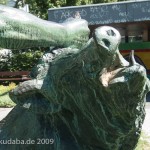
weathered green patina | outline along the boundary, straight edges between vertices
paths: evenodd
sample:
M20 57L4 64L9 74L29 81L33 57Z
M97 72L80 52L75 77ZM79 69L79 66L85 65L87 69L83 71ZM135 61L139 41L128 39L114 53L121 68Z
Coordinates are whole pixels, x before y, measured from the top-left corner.
M55 29L47 28L47 33L51 32L55 36L50 36L49 40L50 46L54 46L54 48L45 54L41 59L31 74L32 80L24 82L10 92L11 99L18 104L10 114L6 118L4 124L1 129L0 140L16 139L26 140L31 139L36 141L35 144L19 145L8 145L1 144L0 149L4 150L29 149L34 149L41 150L42 148L46 150L133 150L135 147L138 140L145 114L145 95L149 91L145 68L135 62L133 52L131 52L130 61L128 62L123 58L119 52L118 47L121 38L119 32L114 28L107 26L97 28L93 33L93 37L86 42L75 42L74 38L77 34L78 39L83 39L80 37L88 38L88 27L86 21L78 19L72 19L68 22L63 24L63 26L69 25L66 29L71 38L62 39L67 35L66 34L58 32L59 25L55 26L55 23L50 23ZM37 144L37 139L50 139L54 139L54 144ZM39 41L43 34L44 25L41 25L41 29L36 26L42 35L35 41ZM30 14L23 13L26 17L30 19ZM79 26L80 30L75 27L74 24ZM0 38L7 40L4 35ZM19 24L22 24L22 20L18 20ZM84 22L85 23L80 26L80 22ZM47 41L43 45L48 46ZM53 38L56 42L51 42ZM33 27L35 23L31 22ZM13 38L10 38L10 44ZM14 44L12 48L18 48L14 46ZM29 24L27 20L25 22ZM67 29L71 29L71 32Z
M80 48L88 41L89 30L86 21L81 19L76 19L79 21L74 21L74 19L70 19L65 22L66 23L59 24L52 22L40 19L31 14L25 12L21 10L16 10L16 9L0 5L0 48L17 49L35 47L41 46L42 47L58 46L62 47L66 47L70 46Z

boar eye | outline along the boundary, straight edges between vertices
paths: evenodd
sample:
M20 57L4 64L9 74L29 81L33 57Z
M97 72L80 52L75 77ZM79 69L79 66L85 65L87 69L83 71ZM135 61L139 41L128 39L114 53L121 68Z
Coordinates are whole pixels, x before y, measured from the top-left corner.
M115 32L114 31L110 29L110 30L105 31L107 32L107 35L112 36L116 36Z

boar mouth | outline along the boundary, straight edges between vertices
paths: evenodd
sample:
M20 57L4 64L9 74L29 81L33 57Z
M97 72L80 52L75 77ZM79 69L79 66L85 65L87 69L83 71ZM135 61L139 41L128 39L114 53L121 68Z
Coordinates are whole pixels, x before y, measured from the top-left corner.
M104 68L103 69L100 73L99 76L99 80L102 84L104 87L108 87L111 83L112 84L120 82L125 82L125 80L124 76L119 76L122 71L129 67L137 64L134 57L134 51L133 49L130 53L129 62L128 62L123 58L119 52L118 53L117 55L119 56L118 59L115 59L115 63L114 64L116 65L111 65L110 67Z

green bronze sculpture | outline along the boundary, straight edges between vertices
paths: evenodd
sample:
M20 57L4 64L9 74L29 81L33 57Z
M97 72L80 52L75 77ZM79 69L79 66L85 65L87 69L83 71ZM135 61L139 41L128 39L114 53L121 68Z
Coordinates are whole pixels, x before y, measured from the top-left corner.
M52 22L43 20L21 10L18 10L4 6L1 5L0 8L0 35L1 33L0 40L1 41L0 46L1 48L16 49L35 47L41 46L42 47L58 46L62 47L75 46L78 48L82 47L88 40L89 30L87 24L88 23L84 20L78 19L78 22L74 22L76 21L70 19L70 20L66 21L65 23L59 24Z
M5 150L27 149L46 150L133 150L137 143L141 130L142 125L145 115L145 99L146 95L149 90L148 85L148 81L144 67L135 62L133 51L132 50L129 63L122 57L118 49L121 37L118 31L112 27L106 26L100 27L94 30L92 38L88 40L88 36L89 32L87 22L81 19L69 19L62 24L50 23L18 10L1 6L2 11L8 20L4 19L3 15L0 16L2 23L6 21L6 25L13 27L8 30L2 30L5 26L1 29L2 33L0 38L2 42L1 48L20 48L36 46L53 47L50 51L43 55L38 64L31 73L32 80L26 81L17 86L14 90L10 92L10 98L18 104L9 115L5 118L0 134L0 140L6 141L10 139L19 139L23 142L29 140L33 140L33 144L16 144L12 145L4 144L0 144L0 149ZM19 12L24 16L24 20L17 19L17 22L12 16L8 16L10 11L14 12ZM25 33L28 27L33 29ZM25 28L22 28L23 23L27 25ZM20 30L13 30L17 26ZM53 143L50 143L50 139L53 139ZM37 143L42 140L44 143ZM39 31L36 37L36 31ZM15 35L13 39L12 34Z

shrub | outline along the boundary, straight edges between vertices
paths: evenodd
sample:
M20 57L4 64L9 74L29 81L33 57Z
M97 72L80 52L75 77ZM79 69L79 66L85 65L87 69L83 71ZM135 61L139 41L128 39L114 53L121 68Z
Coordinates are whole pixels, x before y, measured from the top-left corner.
M33 50L29 49L25 51L21 50L19 50L13 51L13 56L9 58L7 62L0 62L0 70L3 71L29 71L33 68L32 67L36 65L39 59L43 54L45 50L40 50L42 49L37 50L31 49Z

